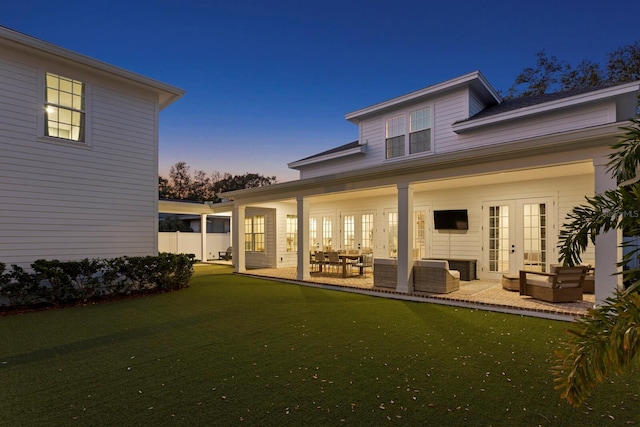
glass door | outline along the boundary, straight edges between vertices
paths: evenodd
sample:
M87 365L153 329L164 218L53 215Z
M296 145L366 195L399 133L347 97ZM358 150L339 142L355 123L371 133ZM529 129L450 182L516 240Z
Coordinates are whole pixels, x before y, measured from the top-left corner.
M550 211L553 206L553 198L536 198L532 199L509 200L496 202L487 202L483 204L484 219L483 230L484 234L483 255L484 270L488 278L500 279L502 275L517 275L520 270L527 270L544 272L549 271L550 253L554 250L549 245L555 241L551 235L552 228Z
M355 250L367 252L372 252L374 245L374 214L365 212L353 213L341 213L342 223L342 227L341 231L342 239L342 249L347 250Z

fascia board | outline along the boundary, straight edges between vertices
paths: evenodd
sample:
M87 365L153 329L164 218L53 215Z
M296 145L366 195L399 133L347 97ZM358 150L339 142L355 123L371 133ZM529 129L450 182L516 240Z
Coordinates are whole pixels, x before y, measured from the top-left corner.
M454 132L459 133L476 129L486 126L500 123L562 109L577 106L588 103L603 100L630 93L640 91L640 82L633 82L579 95L571 97L532 106L526 107L481 119L471 120L453 124L452 128Z
M45 54L64 59L116 77L140 85L154 89L159 94L159 103L161 110L184 95L185 91L181 89L145 76L132 72L52 44L36 38L26 35L4 27L0 26L0 42L4 39L12 43L12 45L33 50L39 51Z

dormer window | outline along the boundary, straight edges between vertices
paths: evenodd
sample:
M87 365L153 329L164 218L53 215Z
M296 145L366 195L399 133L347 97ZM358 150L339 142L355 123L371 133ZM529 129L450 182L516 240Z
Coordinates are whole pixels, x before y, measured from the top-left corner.
M391 158L403 156L405 155L405 118L403 114L386 119L386 158Z
M410 114L410 142L409 153L411 154L429 151L431 150L431 121L430 108L426 107L412 112Z
M80 142L85 142L85 86L82 82L58 75L50 73L46 73L45 108L45 136Z
M402 114L387 118L385 129L386 133L385 148L387 159L403 157L407 154L410 155L425 153L432 151L431 130L431 125L432 119L430 106L426 106L415 110L403 112ZM408 123L408 133L404 123Z

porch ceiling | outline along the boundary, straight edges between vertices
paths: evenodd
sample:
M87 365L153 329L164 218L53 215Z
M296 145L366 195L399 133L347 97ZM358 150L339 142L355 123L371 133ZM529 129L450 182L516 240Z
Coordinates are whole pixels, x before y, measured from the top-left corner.
M549 166L523 170L468 176L458 178L413 182L412 186L416 192L460 188L526 181L536 179L556 178L589 174L594 174L593 162L579 162L569 164ZM332 193L308 197L312 202L320 202L353 199L356 191L358 198L378 197L388 195L395 195L397 190L395 184L383 187Z

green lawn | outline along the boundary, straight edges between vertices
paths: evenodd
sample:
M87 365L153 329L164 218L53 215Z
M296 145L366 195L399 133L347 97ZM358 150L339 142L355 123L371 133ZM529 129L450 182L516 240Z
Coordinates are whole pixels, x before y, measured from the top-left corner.
M575 410L560 400L549 373L552 352L567 327L566 323L429 304L385 299L230 275L230 267L198 265L190 289L137 299L0 317L0 425L16 426L53 425L275 425L375 425L396 424L419 425L561 425L582 426L625 425L640 420L640 375L615 378L603 385L585 406Z

